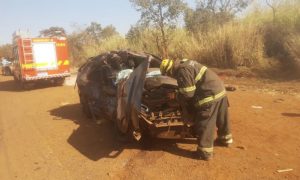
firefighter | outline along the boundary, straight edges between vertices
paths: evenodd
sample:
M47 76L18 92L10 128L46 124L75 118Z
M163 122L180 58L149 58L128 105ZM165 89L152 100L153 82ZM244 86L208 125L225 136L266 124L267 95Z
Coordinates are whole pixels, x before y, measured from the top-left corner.
M177 80L179 90L178 97L179 101L184 103L189 111L193 113L195 130L198 145L195 158L208 161L213 157L213 145L228 146L233 142L230 127L228 115L228 101L223 83L216 74L205 66L195 61L186 59L175 61L167 59L164 59L160 66L160 70L163 75L171 76ZM217 137L215 141L214 140L215 126L217 126Z

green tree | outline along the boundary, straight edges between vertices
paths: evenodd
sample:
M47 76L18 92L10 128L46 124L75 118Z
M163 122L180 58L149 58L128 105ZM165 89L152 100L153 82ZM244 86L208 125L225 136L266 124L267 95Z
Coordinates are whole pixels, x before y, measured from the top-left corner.
M266 4L272 9L273 19L273 23L275 23L276 17L277 8L279 7L280 3L280 1L276 0L265 0Z
M114 40L108 39L119 34L116 30L114 26L110 25L103 28L102 28L101 24L100 24L96 22L91 22L88 26L83 28L78 27L76 28L78 29L68 36L68 41L70 52L71 59L73 60L73 64L77 64L76 65L80 64L85 61L88 57L96 55L100 53L107 43L110 43Z
M137 26L131 26L129 30L126 35L126 39L130 42L129 43L135 44L141 37L141 29Z
M0 48L0 58L2 57L11 58L12 56L12 51L13 47L12 44L4 44L6 45L1 45Z
M170 37L169 39L167 31L175 27L176 27L176 23L179 17L184 11L186 7L186 3L181 0L129 0L133 4L137 11L141 12L140 23L148 27L154 28L156 33L156 39L158 44L158 48L161 53L163 57L168 57L168 48ZM160 51L161 47L162 51Z
M82 38L83 42L85 42L89 44L94 44L92 43L100 44L100 43L102 36L102 29L101 24L100 24L96 22L91 22L91 24L82 32L83 34Z
M116 29L113 25L109 25L107 26L102 29L101 36L103 39L106 39L119 34L116 30Z
M66 36L66 32L64 28L60 27L51 27L47 29L45 29L40 31L40 36L43 37L61 37L61 36L65 37Z
M82 40L89 44L101 44L102 41L106 39L115 35L118 35L118 32L117 32L115 27L111 25L105 26L107 27L102 28L101 24L100 24L96 22L91 22L91 24L81 33L83 33Z
M68 39L67 37L69 50L71 60L73 65L78 65L84 61L87 57L86 58L86 54L84 50L85 44L85 39L83 35L83 32L73 32L72 34L68 35Z
M196 9L194 10L190 8L185 11L185 18L184 18L187 29L192 32L204 31L205 32L209 30L214 27L222 25L227 22L233 19L237 13L241 12L243 10L250 4L251 0L198 0L197 3Z

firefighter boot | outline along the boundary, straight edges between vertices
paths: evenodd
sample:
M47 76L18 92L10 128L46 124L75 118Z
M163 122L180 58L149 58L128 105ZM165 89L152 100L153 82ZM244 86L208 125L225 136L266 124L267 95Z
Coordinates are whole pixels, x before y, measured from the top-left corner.
M197 148L197 151L195 153L195 159L208 161L212 159L213 158L213 154L212 150L211 152L204 151L200 149L202 148Z
M214 143L215 147L216 146L231 147L229 146L233 143L232 134L227 134L229 135L222 136L218 136Z

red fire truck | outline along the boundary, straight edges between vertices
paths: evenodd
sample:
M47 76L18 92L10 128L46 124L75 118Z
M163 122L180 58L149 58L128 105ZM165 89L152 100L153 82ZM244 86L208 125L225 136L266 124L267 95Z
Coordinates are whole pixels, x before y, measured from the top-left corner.
M23 85L41 80L49 80L57 84L63 84L65 77L70 76L70 71L69 67L70 63L68 57L68 51L66 39L65 37L56 37L46 38L48 37L36 38L23 37L20 35L14 35L14 38L13 42L14 46L13 50L14 68L13 74L15 80L19 82Z

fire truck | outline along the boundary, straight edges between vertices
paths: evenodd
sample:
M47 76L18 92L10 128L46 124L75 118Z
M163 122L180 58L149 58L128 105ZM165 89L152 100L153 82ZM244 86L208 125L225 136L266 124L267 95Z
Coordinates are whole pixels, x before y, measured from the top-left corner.
M14 68L13 75L15 80L21 83L22 86L26 86L28 84L43 80L47 80L59 85L63 84L66 77L70 76L70 63L68 57L68 49L66 39L65 37L49 37L33 38L26 36L22 36L21 34L15 33L13 36L13 50Z

